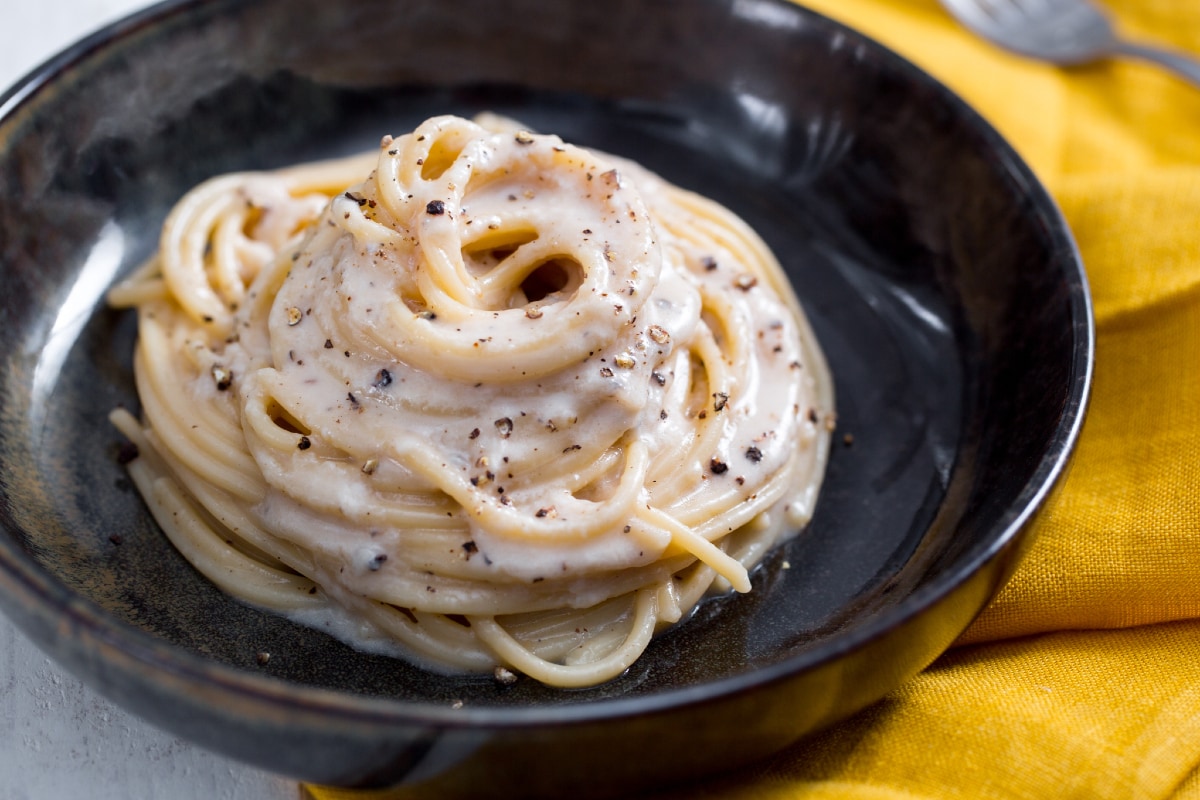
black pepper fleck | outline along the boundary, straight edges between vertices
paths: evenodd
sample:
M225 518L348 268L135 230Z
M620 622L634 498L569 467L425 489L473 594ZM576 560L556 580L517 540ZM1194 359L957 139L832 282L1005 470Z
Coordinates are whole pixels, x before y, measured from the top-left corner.
M231 386L233 386L233 373L220 365L215 365L212 369L212 380L216 381L217 391L220 392L226 391Z
M137 445L131 442L123 442L119 447L117 453L117 462L122 465L128 464L138 458L139 452Z

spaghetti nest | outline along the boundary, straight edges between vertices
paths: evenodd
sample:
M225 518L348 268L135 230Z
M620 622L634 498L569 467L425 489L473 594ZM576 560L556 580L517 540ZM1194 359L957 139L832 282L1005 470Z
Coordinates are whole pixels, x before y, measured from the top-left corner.
M707 592L750 589L747 569L809 519L823 472L832 402L824 361L778 263L755 234L729 211L637 167L496 121L438 117L360 159L214 178L186 195L165 222L158 255L109 296L113 305L137 307L140 322L134 369L144 418L116 411L112 420L140 449L130 471L162 529L191 563L232 596L327 629L351 643L450 671L515 670L552 685L585 687L619 675L644 651L654 633L680 620Z

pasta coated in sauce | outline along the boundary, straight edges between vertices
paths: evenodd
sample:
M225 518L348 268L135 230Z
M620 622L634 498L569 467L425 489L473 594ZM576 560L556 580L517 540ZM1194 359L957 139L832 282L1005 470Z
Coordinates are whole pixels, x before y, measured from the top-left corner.
M349 642L449 671L514 670L555 686L587 686L618 676L645 650L653 634L680 620L710 591L750 589L748 569L811 516L828 451L832 385L822 356L781 268L757 235L729 211L627 162L521 130L503 120L439 117L357 159L215 178L187 194L165 222L159 253L141 272L110 292L110 303L138 308L137 382L143 418L114 411L113 421L140 449L130 471L161 527L184 556L228 594L329 630Z

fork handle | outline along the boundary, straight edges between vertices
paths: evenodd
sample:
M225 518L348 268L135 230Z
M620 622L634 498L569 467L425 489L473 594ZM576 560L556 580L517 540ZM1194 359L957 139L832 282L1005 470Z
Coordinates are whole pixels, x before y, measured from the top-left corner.
M1157 64L1171 70L1181 77L1200 87L1200 62L1187 56L1159 48L1132 43L1122 42L1117 50L1122 54Z

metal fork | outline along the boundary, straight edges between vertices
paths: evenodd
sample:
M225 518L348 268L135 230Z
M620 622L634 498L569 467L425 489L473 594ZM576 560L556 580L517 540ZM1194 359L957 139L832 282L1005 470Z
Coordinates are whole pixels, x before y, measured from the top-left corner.
M1116 56L1127 56L1142 59L1165 67L1200 87L1200 62L1174 51L1122 40L1116 34L1108 18L1089 0L941 0L943 6L968 29L1004 48L1029 57L1063 65L1076 65Z

